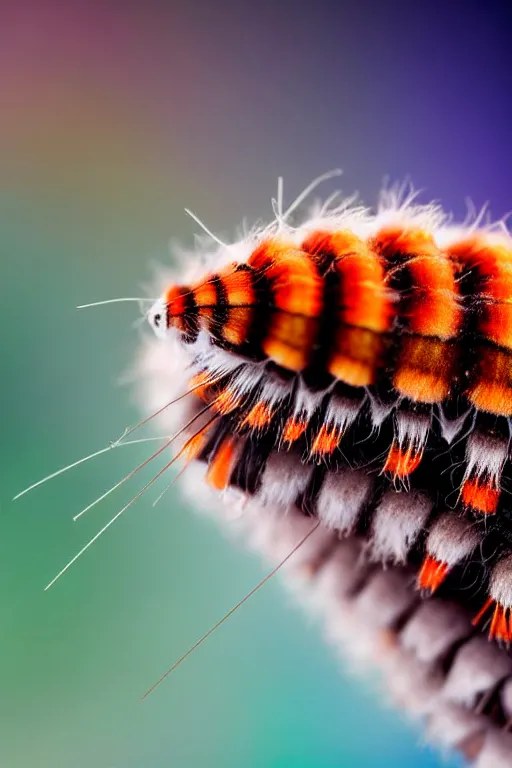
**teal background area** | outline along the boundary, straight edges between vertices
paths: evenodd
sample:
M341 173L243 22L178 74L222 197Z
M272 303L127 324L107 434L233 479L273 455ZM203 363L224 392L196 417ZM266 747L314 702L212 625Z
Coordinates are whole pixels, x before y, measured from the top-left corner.
M385 175L401 181L405 175L462 217L467 195L479 206L489 199L497 217L511 208L509 8L503 4L393 3L187 3L4 2L0 5L0 200L1 272L0 335L2 367L0 539L0 765L12 768L163 768L169 766L305 768L432 768L451 764L421 744L420 733L381 703L370 678L363 684L341 669L321 640L319 628L304 619L275 579L261 591L142 704L138 698L153 681L267 572L253 556L227 542L212 523L195 516L175 489L156 509L150 505L158 490L140 500L46 593L43 587L152 474L148 471L75 523L71 517L148 455L149 446L125 447L69 472L13 503L13 495L45 474L109 443L139 417L131 387L121 383L139 348L138 305L119 305L76 312L77 303L137 294L152 275L151 264L169 262L168 238L190 244L197 227L182 211L188 205L217 232L228 237L243 219L269 218L278 175L284 175L286 200L291 200L316 174L341 165L343 189L373 203Z

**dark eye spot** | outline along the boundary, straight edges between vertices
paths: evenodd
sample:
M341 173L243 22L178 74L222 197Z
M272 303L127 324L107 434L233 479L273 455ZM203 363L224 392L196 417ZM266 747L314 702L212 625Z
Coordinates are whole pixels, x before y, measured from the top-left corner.
M155 315L153 319L154 319L154 323L157 328L160 326L161 318L161 313L160 315L159 313Z

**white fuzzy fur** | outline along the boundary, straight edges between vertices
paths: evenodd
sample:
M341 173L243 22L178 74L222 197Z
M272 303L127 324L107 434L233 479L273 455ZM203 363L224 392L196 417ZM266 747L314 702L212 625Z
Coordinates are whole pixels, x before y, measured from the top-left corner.
M448 419L445 414L442 405L438 405L436 408L437 414L441 428L443 438L449 446L460 433L469 413L469 410L455 419Z
M320 404L327 390L322 390L318 392L313 392L308 389L304 383L302 377L298 376L298 385L294 401L292 413L294 417L304 417L304 420L309 421Z
M486 726L482 718L477 714L460 705L449 702L439 702L428 718L427 734L429 738L445 747L452 748L460 746L465 742L480 736L484 737Z
M396 435L398 443L403 448L411 448L416 451L420 450L426 442L431 425L431 416L420 414L409 413L408 411L399 410L396 415Z
M507 555L500 560L493 568L491 576L489 593L493 600L505 608L512 608L512 555Z
M389 561L396 563L405 563L410 548L414 543L424 526L433 506L432 501L425 495L414 492L397 492L389 489L384 495L375 512L372 523L371 542L372 557L376 560Z
M370 403L370 407L373 429L378 430L379 428L395 407L398 401L398 397L395 402L388 403L384 403L374 396L372 392L368 389L367 393Z
M415 653L419 660L426 662L433 662L440 658L458 640L467 636L471 630L471 625L468 615L458 605L442 601L431 597L429 600L421 604L416 612L408 621L401 633L401 641L404 647Z
M263 505L271 504L288 509L298 497L306 488L313 470L312 466L305 465L301 462L300 457L292 453L272 453L266 463L261 482L261 486L258 493L258 499Z
M422 717L434 711L438 705L439 696L443 683L443 676L439 666L419 661L414 654L398 646L384 668L388 689L394 703L409 712L415 717Z
M512 674L512 659L495 645L489 643L485 637L477 636L465 643L458 652L451 667L442 692L443 698L471 707L475 705L479 696L491 690L502 680Z
M483 748L477 760L474 765L474 768L510 768L512 761L512 734L492 727L487 734Z
M315 591L315 605L324 607L325 613L329 614L335 610L335 605L348 599L349 594L361 577L365 564L362 554L362 543L352 537L339 542L332 555L327 561L319 572L317 577Z
M504 713L508 720L512 720L512 677L509 677L502 687L501 690L500 700L503 708Z
M359 514L364 503L368 498L373 485L373 478L363 470L342 469L337 473L329 472L324 480L317 501L317 509L318 517L327 528L346 534L353 530Z
M363 403L363 400L358 401L340 397L333 395L330 400L325 415L324 422L327 427L335 427L338 431L342 435L350 425L355 421Z
M383 571L379 570L371 576L355 600L355 607L360 615L373 624L375 630L391 626L411 605L416 598L410 589L407 581L399 570L395 569Z
M452 511L441 515L433 524L427 539L426 546L427 552L440 562L453 566L471 555L482 539L476 527L467 518L459 516Z
M466 465L465 478L475 475L491 481L494 486L498 486L500 476L508 454L508 442L509 441L477 432L473 432L467 440L466 451Z

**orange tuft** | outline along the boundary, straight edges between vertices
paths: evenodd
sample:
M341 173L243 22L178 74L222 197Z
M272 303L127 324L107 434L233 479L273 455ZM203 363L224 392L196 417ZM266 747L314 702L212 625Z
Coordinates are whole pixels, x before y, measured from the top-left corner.
M294 442L300 438L305 431L307 427L307 422L297 420L290 418L286 423L283 429L282 436L282 441L290 443Z
M423 452L414 450L410 446L404 451L394 441L385 462L383 469L384 472L389 472L396 478L404 478L413 473L420 464Z
M505 643L509 645L512 640L512 630L511 623L510 608L502 606L500 603L496 603L494 612L489 632L489 637Z
M338 426L334 425L327 426L323 425L314 440L311 450L311 454L321 454L326 455L333 453L339 444L341 436L341 432Z
M358 387L364 387L374 383L376 375L373 367L369 365L342 355L333 355L329 363L328 369L331 374L341 381L351 386Z
M432 258L418 257L409 261L407 265L412 274L415 285L414 295L409 310L409 325L412 332L430 336L436 336L444 340L455 337L460 327L462 319L462 309L457 300L456 284L452 268L446 258Z
M240 426L248 426L254 429L262 429L268 426L272 420L273 412L271 408L264 402L260 401L252 408L242 422Z
M225 415L231 412L240 406L241 399L229 388L225 387L215 399L214 406L217 411L223 415Z
M190 388L198 397L204 401L208 401L209 397L209 390L212 384L212 376L206 371L202 371L193 376L190 381Z
M428 553L425 557L418 575L417 584L418 588L422 590L427 590L432 593L437 590L445 579L449 571L449 565L445 562L439 561Z
M494 600L489 597L486 601L481 609L475 617L473 618L472 623L473 626L478 626L481 622L488 611L490 607L494 605Z
M497 602L493 599L489 597L482 608L472 621L473 626L480 624L488 612L490 608L494 607L489 632L489 639L493 639L504 643L508 646L512 641L512 616L510 607L506 607Z
M487 515L496 513L500 495L500 490L488 484L479 482L477 479L469 479L463 483L461 491L462 499L465 505Z
M208 427L205 427L187 440L180 454L185 457L187 463L197 458L206 443Z
M235 458L235 439L231 437L226 437L218 448L211 462L206 475L207 482L214 488L218 490L222 490L227 487L233 467Z
M482 314L482 318L479 324L479 329L488 339L501 346L512 350L512 304L508 303L502 303L494 304L485 302ZM511 285L509 297L512 296L512 283Z
M477 408L495 414L507 416L512 416L512 380L510 352L502 349L488 349L481 347L478 350L479 360L477 374L468 391L468 397Z

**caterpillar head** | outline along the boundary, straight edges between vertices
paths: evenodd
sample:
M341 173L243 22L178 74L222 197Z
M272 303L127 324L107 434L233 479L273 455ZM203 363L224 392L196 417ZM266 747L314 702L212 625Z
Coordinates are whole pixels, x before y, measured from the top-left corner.
M147 314L148 321L156 336L161 339L165 339L168 333L167 316L167 306L164 298L160 297L151 307Z
M194 303L193 293L189 287L171 285L164 293L152 306L147 315L148 321L156 336L161 340L165 340L172 334L174 329L178 330L184 338L197 332L197 309Z

